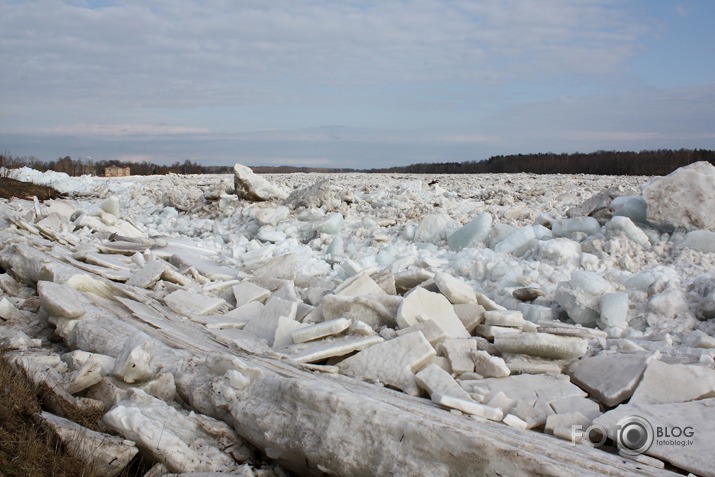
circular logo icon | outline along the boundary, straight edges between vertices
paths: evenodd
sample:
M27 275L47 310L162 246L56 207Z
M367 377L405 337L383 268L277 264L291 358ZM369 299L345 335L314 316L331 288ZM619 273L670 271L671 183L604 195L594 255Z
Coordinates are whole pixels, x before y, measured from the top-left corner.
M616 441L618 449L625 454L633 456L642 454L650 448L654 439L654 434L651 424L645 419L638 416L626 416L617 423L617 428Z

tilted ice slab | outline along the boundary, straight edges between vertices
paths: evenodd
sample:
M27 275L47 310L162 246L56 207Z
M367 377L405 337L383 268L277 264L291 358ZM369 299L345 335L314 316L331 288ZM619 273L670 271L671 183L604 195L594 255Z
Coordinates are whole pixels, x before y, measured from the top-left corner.
M265 178L254 173L249 167L239 164L235 164L234 169L234 183L236 194L244 200L253 201L282 200L288 198L288 193L281 188L269 182Z
M378 380L402 390L408 394L417 395L419 391L415 379L415 372L427 363L430 358L437 354L421 332L416 332L404 335L368 348L344 360L338 364L341 373L370 380Z
M681 402L712 397L715 397L715 370L707 366L675 364L668 364L654 359L648 365L638 386L630 399L629 404L656 404L672 402Z
M226 304L224 300L219 298L209 297L188 291L184 290L177 290L165 297L166 304L174 311L185 316L198 315L207 315L217 310Z
M396 321L399 326L404 327L413 325L421 321L434 320L450 337L457 338L467 338L471 336L464 326L459 318L454 311L452 305L443 295L429 291L423 288L419 287L413 290L410 294L406 296L399 309L397 314Z
M628 354L615 353L611 354L603 354L575 361L569 366L568 373L574 382L607 406L613 407L630 398L641 379L646 368L654 356L646 353Z

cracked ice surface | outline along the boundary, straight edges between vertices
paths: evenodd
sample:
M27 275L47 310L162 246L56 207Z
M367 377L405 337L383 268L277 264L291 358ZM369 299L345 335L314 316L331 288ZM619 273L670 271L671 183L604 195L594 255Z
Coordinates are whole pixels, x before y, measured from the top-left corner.
M72 196L36 206L19 200L1 201L0 340L17 362L33 370L31 348L46 347L48 332L63 337L65 347L117 360L108 372L94 360L68 370L58 366L48 373L65 401L87 406L103 405L113 429L172 470L235 470L245 462L261 473L276 463L298 473L474 475L479 473L569 475L639 473L651 476L668 472L615 458L599 450L554 439L571 439L571 423L587 427L596 417L610 424L612 408L630 397L638 407L703 401L715 395L713 360L715 353L715 256L707 242L714 205L688 199L677 172L665 182L680 195L677 204L660 204L648 177L494 175L454 176L293 174L264 176L257 187L279 191L271 200L249 202L252 175L242 182L241 199L232 193L234 176L177 176L104 179L19 170L12 174L51 184ZM167 451L161 454L154 442L161 418L183 419L188 411L210 415L181 431L166 432ZM715 462L701 458L692 466L660 448L649 456L698 473L715 474ZM711 435L713 406L702 405L698 434ZM685 170L698 176L700 191L708 189L712 165ZM245 442L257 447L260 456L244 450ZM680 382L677 392L666 389L668 382Z

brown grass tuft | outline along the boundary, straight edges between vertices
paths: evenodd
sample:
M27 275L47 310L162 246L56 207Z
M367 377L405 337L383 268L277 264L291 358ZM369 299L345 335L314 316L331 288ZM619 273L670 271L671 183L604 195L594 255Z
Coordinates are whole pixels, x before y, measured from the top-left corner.
M34 425L32 419L33 414L41 411L41 405L38 399L39 391L35 385L24 376L13 369L4 359L0 358L0 475L5 477L64 476L81 476L92 477L93 473L81 461L65 454L49 435Z

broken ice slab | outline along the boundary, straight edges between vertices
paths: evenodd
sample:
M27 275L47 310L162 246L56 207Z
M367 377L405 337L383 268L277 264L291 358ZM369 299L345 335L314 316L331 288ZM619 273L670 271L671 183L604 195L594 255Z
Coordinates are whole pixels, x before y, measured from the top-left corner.
M31 348L38 348L42 346L42 340L30 338L28 335L14 327L4 327L0 329L0 349L15 350L25 351Z
M68 285L45 281L38 281L37 288L40 301L40 304L50 316L55 316L65 318L78 318L85 314L85 307L87 301L82 294Z
M584 416L592 420L596 418L602 414L598 403L590 399L577 396L572 396L551 402L550 405L556 414L564 414L574 412L578 412Z
M397 332L398 337L412 332L421 331L432 346L436 348L438 344L448 339L447 334L439 326L439 325L432 320L421 322L406 328L398 329Z
M623 328L627 326L628 312L629 308L628 299L628 293L622 292L617 292L613 293L609 293L601 297L600 304L600 321L603 326L614 326Z
M441 343L439 347L440 354L446 357L450 362L452 371L456 374L461 374L470 372L474 372L474 362L472 358L472 352L477 350L477 341L472 339L449 339Z
M201 295L185 290L176 290L164 298L166 305L178 314L188 317L192 315L207 315L216 311L222 307L227 305L223 299Z
M348 335L335 338L330 338L317 341L291 345L276 351L283 353L296 362L305 363L313 363L334 357L344 356L353 352L362 350L386 341L378 335Z
M136 442L137 446L154 458L163 463L173 472L230 472L238 469L238 464L228 452L236 453L245 460L251 456L249 451L227 424L199 414L180 412L167 404L138 390L130 390L127 398L119 403L103 416L102 422L115 432Z
M246 326L244 330L251 333L260 338L265 339L269 346L281 346L288 345L292 343L291 333L301 325L295 318L298 304L296 302L284 300L276 297L271 297L266 303L262 310L260 315L253 318Z
M627 239L632 241L641 247L648 249L651 245L650 241L645 232L636 225L633 222L630 218L623 216L614 216L610 221L605 224L605 234L607 238L625 237Z
M396 318L397 324L401 327L407 327L416 324L421 321L434 320L451 338L468 338L470 335L454 311L452 304L442 295L438 293L431 292L423 288L416 288L405 297L398 311Z
M138 252L143 253L150 249L150 245L143 243L116 241L112 242L106 241L97 246L97 248L100 252L108 254L117 254L131 256Z
M574 233L581 232L590 235L597 234L600 230L601 226L595 218L588 216L581 217L576 217L567 219L553 220L551 229L554 236L557 237L566 237Z
M70 373L65 376L65 390L71 394L76 394L98 383L106 373L103 372L102 365L98 360L89 359L78 369Z
M468 393L444 370L436 364L431 364L415 374L417 384L428 392L430 396L436 393L443 395L451 396L470 401L472 400Z
M259 302L264 302L269 298L271 294L270 290L259 286L249 281L244 281L232 287L232 291L236 300L236 306L237 308L250 302L256 301Z
M474 332L475 328L483 322L485 309L484 307L476 303L472 303L468 304L459 304L453 305L454 310L458 317L469 333Z
M335 212L327 215L323 218L310 225L318 234L326 234L333 235L339 232L343 225L344 219L342 214Z
M288 253L270 259L260 264L253 272L256 277L288 280L295 281L297 273L296 269L298 254L296 253Z
M161 259L157 259L149 262L138 271L134 273L126 283L129 285L136 286L142 288L151 288L160 280L167 269L169 269L170 265Z
M223 315L209 315L203 316L197 315L190 317L192 321L203 324L205 326L209 329L243 329L250 321L254 317L248 318L240 318Z
M431 396L433 402L452 409L456 409L465 413L485 418L494 421L501 421L503 418L503 413L501 409L481 404L471 400L467 400L437 393L436 393Z
M117 270L99 266L76 260L70 257L66 257L65 259L69 265L71 265L77 269L92 273L103 277L113 281L124 282L131 278L132 274L126 270Z
M411 269L395 272L394 276L396 289L398 293L402 294L410 290L429 279L434 277L434 273L428 271L421 268L415 268Z
M170 263L181 270L192 267L199 273L210 280L222 281L231 280L237 278L239 274L238 270L234 268L221 265L199 254L196 255L182 251L174 254L168 257ZM158 257L166 257L160 249L154 251Z
M703 253L715 253L715 232L707 230L694 230L687 233L682 243L683 246Z
M155 374L156 370L155 364L153 363L154 351L153 341L147 336L140 332L135 335L125 338L121 353L117 356L113 370L113 374L121 378L124 382L129 383L140 382L148 379Z
M476 294L477 299L477 303L483 307L486 311L493 310L507 310L504 306L498 304L486 295L482 293L477 291Z
M73 254L74 258L99 266L116 270L120 270L127 271L131 269L132 259L121 255L103 254L92 252L80 253L82 252Z
M395 327L395 317L403 299L402 297L383 294L378 295L350 296L328 294L324 296L321 305L315 309L314 314L321 310L323 319L329 320L341 317L362 321L367 324L376 328L382 326Z
M715 468L713 462L712 444L715 440L715 398L678 403L646 404L623 404L595 419L592 424L602 426L614 435L624 425L619 422L623 419L637 416L648 422L654 433L658 431L661 435L654 438L651 446L645 451L646 455L667 461L674 466L697 475L715 477Z
M567 371L574 383L587 391L606 406L613 407L630 398L639 382L649 362L653 359L653 355L645 353L614 353L610 354L601 354L591 357L586 357L571 363Z
M508 376L511 372L509 368L501 357L493 356L484 351L475 349L471 351L471 355L474 366L473 368L475 372L485 377L503 377Z
M562 374L572 360L560 360L548 359L522 354L503 353L502 357L512 374Z
M530 249L532 245L536 240L536 234L533 226L525 226L518 229L496 244L493 248L497 253L513 254L519 256L523 254Z
M606 332L595 328L588 328L578 324L571 324L553 320L541 320L537 322L537 331L543 333L547 333L556 335L582 337L587 339L600 338L606 339L608 336Z
M289 193L281 187L273 184L263 177L254 173L249 167L236 163L234 166L234 190L239 199L247 201L256 202L280 200L288 199Z
M474 330L475 334L485 338L492 339L498 335L509 334L520 334L519 328L490 325L482 324L477 326Z
M501 409L504 415L508 414L512 410L516 404L516 401L512 399L507 396L503 392L499 392L491 397L487 403L488 406Z
M585 416L577 411L559 414L552 414L547 417L544 432L548 433L567 440L571 440L571 433L577 425L582 429L587 429L591 424L593 420Z
M522 399L532 405L541 400L546 404L566 397L575 396L586 397L587 395L584 391L570 382L567 376L561 375L532 375L524 374L498 378L488 378L480 380L459 380L459 384L468 392L472 392L472 389L486 390L490 393L489 398L501 391L512 399L517 400Z
M414 373L427 363L430 358L437 354L421 332L415 332L372 346L344 360L338 364L341 373L369 380L377 380L385 384L393 386L411 395L419 395L419 390L415 380Z
M395 278L393 273L388 267L379 271L370 274L370 276L377 285L381 288L389 295L397 295L396 287L395 282Z
M647 206L647 217L648 221L665 230L675 227L683 228L687 230L700 229L715 230L715 214L712 205L715 200L715 167L707 161L700 161L680 168L666 176L654 178L642 187L642 194Z
M567 311L569 318L575 322L585 326L592 326L596 324L600 316L600 297L615 290L614 285L595 273L581 270L572 271L570 281L559 282L554 297L555 301Z
M629 404L655 404L677 402L682 402L701 399L715 397L715 370L710 367L700 365L668 364L658 360L652 360L648 365L643 376L630 399Z
M447 238L448 246L456 252L468 247L475 247L487 241L492 224L492 215L488 212L484 212L472 220L458 229Z
M507 425L514 428L524 430L528 429L528 423L520 418L513 414L508 414L503 418L502 422Z
M57 437L69 454L83 462L90 468L99 475L113 477L122 472L136 454L138 450L134 442L122 438L91 430L64 418L44 411L37 416L42 426L46 427Z
M501 334L494 337L494 345L503 353L520 353L544 358L557 359L574 359L585 354L588 347L588 343L585 339L567 336L561 336L545 333L521 333L517 334Z
M253 301L243 305L235 308L229 311L222 315L227 318L245 319L248 320L260 315L265 305L262 303L257 301Z
M441 272L434 275L434 281L440 292L453 304L462 304L477 303L476 292L469 284L447 273Z
M487 325L491 325L503 327L511 327L520 329L526 324L521 311L507 310L504 311L492 310L484 312L484 323Z
M371 270L365 270L349 278L340 284L333 292L336 295L350 296L375 295L383 295L387 293L370 277Z
M17 301L10 301L7 297L3 297L0 301L0 319L9 322L17 324L34 320L34 317L29 314L29 313L18 308L15 303L19 306L23 305Z
M70 370L75 370L79 369L89 361L95 361L100 363L103 375L106 375L111 373L114 367L115 362L115 358L106 355L87 352L79 350L76 350L66 353L61 356L62 361L68 365Z
M351 325L351 320L343 318L339 318L327 321L295 329L291 335L294 343L301 343L329 336L338 334L346 330Z

